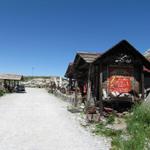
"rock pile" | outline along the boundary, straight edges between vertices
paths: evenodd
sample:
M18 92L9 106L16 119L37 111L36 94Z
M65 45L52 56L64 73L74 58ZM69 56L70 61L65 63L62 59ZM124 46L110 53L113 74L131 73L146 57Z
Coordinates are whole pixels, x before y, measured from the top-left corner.
M45 77L38 77L40 78L36 77L32 77L34 78L31 78L21 83L23 84L27 87L33 87L46 88L50 87L52 83L55 83L56 87L66 87L68 85L68 81L65 79L61 77L51 77L47 78L49 77L43 78Z

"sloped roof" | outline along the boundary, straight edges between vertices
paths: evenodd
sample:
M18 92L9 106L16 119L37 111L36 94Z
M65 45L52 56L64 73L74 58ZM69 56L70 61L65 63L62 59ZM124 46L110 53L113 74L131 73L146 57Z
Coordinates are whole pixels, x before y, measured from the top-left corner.
M76 73L76 77L80 77L79 76L79 74L81 74L81 70L83 71L82 74L85 74L85 72L87 69L89 64L93 63L100 55L100 53L89 52L85 52L81 51L83 52L79 51L81 52L78 51L76 54L75 58L73 63L69 63L68 67L65 74L65 77L72 78L74 78L75 77L75 73ZM79 71L80 69L80 72Z
M117 45L116 43L116 45L109 49L99 57L98 57L94 63L97 63L101 61L110 55L118 52L123 49L125 51L127 51L134 55L138 56L141 60L143 65L148 69L150 69L150 63L142 54L127 41L125 40L120 41Z
M149 49L144 52L144 56L150 56L150 49Z
M101 54L99 53L85 52L77 52L77 56L78 55L87 63L91 63L97 59Z
M75 67L79 65L78 64L82 61L87 64L93 63L97 58L101 56L101 54L100 53L88 52L77 52L74 60L74 65Z
M3 80L15 80L19 81L22 80L23 76L22 75L10 74L0 74L0 79Z

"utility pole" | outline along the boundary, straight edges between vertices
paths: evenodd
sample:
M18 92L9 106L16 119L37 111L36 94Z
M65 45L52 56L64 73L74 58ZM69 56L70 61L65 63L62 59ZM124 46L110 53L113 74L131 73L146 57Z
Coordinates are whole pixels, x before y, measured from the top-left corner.
M34 69L36 68L32 67L32 79L34 74Z

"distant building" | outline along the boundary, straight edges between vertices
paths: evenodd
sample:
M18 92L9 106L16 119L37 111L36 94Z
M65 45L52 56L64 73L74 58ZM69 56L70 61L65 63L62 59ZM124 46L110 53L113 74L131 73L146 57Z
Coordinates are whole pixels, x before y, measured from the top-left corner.
M23 80L23 76L22 75L10 74L0 74L0 84L1 88L5 89L11 92L13 92L15 87L17 87L15 86L20 84L21 83L19 82Z

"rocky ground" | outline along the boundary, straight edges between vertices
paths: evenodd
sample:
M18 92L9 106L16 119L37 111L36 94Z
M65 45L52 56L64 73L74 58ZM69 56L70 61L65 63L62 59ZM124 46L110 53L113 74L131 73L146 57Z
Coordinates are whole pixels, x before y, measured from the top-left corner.
M93 136L82 127L80 126L79 122L75 119L74 115L67 111L66 107L67 103L47 93L47 91L43 89L27 88L27 93L19 93L9 94L4 96L0 98L0 149L3 150L108 150L110 147L110 142L106 138Z

